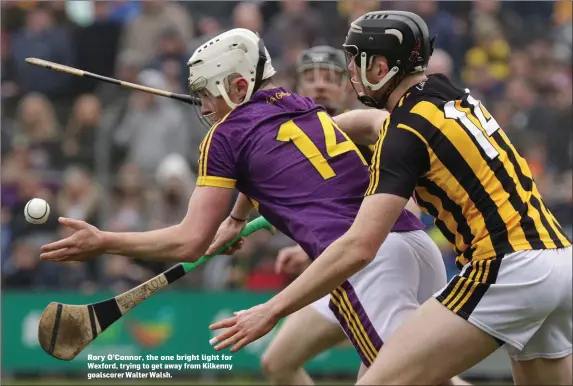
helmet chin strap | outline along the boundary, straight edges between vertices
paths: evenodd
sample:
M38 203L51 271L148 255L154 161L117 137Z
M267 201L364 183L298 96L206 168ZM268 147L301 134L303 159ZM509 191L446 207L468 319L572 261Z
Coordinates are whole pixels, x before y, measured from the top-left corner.
M398 66L393 66L384 77L377 84L373 84L369 82L366 76L366 70L370 68L372 63L373 56L371 56L370 63L367 63L367 54L362 51L360 61L361 59L361 64L360 68L361 72L361 79L363 84L367 89L375 91L380 89L382 87L396 75L400 70Z
M381 98L377 100L376 98L367 95L359 96L358 100L365 105L379 109L384 109L390 95L397 85L401 77L394 78L400 71L399 67L395 65L388 72L377 84L373 84L368 81L366 74L366 70L370 67L367 61L367 54L362 51L360 61L361 61L360 74L362 83L366 90L376 91L382 88L384 85L393 80L389 87L384 92Z
M364 95L358 97L359 101L367 106L379 109L384 109L392 92L393 92L403 77L400 75L396 76L400 71L399 66L394 66L386 75L381 81L374 85L369 82L366 78L366 67L361 67L361 78L366 89L376 91L389 82L388 86L379 99L372 96Z
M237 104L233 103L230 99L227 92L220 81L217 84L217 88L225 101L230 108L234 110L238 106L249 102L251 97L254 92L258 91L261 86L263 82L264 68L267 60L265 48L263 40L259 36L258 47L258 59L254 74L252 70L250 74L254 77L249 78L248 87L244 99L241 103Z
M229 97L229 96L222 83L218 83L216 87L219 91L221 95L229 107L234 110L237 106L241 105L249 101L254 89L254 84L253 82L249 82L249 83L246 94L244 99L242 103L237 104L233 103Z
M378 105L377 108L380 109L385 109L389 99L391 95L403 78L404 74L402 73L394 78L391 82L388 87L384 92L381 97L378 101Z

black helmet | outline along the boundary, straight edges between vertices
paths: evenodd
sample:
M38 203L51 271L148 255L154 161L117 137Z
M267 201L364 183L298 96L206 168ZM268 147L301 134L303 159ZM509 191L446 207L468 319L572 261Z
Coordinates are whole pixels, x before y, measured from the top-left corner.
M301 53L297 61L296 71L299 73L304 71L310 68L314 68L318 67L323 68L331 68L345 72L346 70L346 59L343 51L329 46L315 46Z
M430 39L427 25L421 17L411 12L395 11L373 11L365 14L352 23L343 46L349 59L354 59L364 86L371 90L378 90L386 83L391 82L381 99L377 100L367 95L359 96L358 99L364 104L372 107L383 108L388 98L402 78L406 75L425 71L432 53L434 38ZM371 63L374 56L384 56L388 63L389 71L388 75L375 85L369 83L366 78L365 73Z

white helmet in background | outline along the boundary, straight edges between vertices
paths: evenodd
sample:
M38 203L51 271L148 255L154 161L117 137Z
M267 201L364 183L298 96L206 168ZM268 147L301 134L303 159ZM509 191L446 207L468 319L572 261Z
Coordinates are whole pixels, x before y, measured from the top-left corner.
M222 97L230 108L233 109L238 106L230 100L226 87L226 77L237 73L248 81L248 87L244 100L241 104L248 102L253 94L260 86L263 80L271 78L276 72L271 63L271 58L263 43L262 39L256 34L249 30L241 28L236 28L220 34L195 50L188 62L189 72L189 85L191 93L199 92L206 89L214 97Z

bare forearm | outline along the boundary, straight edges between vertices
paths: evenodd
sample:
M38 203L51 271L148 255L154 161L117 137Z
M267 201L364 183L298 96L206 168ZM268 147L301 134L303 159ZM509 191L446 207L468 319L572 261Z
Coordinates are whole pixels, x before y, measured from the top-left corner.
M176 225L170 227L146 232L118 233L105 232L104 237L105 253L121 255L148 260L153 260L171 262L196 261L200 256L202 251L207 249L210 239L203 243L198 240L193 238L192 231L185 238L180 225Z
M354 110L338 115L333 118L337 124L349 137L355 143L363 145L369 145L374 144L377 140L379 131L388 114L387 112L375 109L362 109L360 110Z
M252 204L246 195L240 193L231 212L232 216L239 219L248 219L249 216L253 208Z

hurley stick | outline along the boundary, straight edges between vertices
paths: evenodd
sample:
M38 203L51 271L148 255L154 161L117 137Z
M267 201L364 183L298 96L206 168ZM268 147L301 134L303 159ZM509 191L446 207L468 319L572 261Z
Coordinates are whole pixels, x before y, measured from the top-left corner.
M174 93L167 91L123 81L113 78L103 76L96 74L71 67L36 58L25 58L27 63L52 70L62 72L76 76L90 78L124 87L174 99L193 105L200 106L202 102L197 98L195 98L188 95Z
M274 233L275 229L266 219L260 217L247 224L238 236L228 244L220 248L214 255L202 257L194 263L179 263L163 273L132 289L114 297L100 302L84 305L71 305L54 302L50 303L44 311L39 322L38 337L40 345L49 355L62 360L70 360L74 358L102 332L132 309L159 290L166 287L217 254L222 253L242 237L246 237L262 228Z

